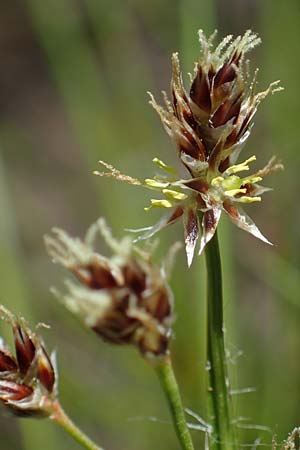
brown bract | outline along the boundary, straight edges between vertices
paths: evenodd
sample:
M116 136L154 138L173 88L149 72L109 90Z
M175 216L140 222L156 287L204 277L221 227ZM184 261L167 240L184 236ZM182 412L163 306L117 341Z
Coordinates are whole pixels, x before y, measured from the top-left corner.
M47 352L40 336L36 333L32 333L24 320L18 318L1 306L0 311L2 318L9 322L12 327L14 339L15 351L15 356L2 342L0 349L0 401L15 414L21 416L28 416L37 415L39 416L48 415L47 404L55 399L57 394L57 387L54 354L51 358Z
M166 354L171 333L172 307L173 301L171 292L166 280L165 272L153 263L149 254L137 250L130 239L126 238L121 241L114 241L104 221L101 219L90 228L84 241L70 238L63 230L54 230L55 237L46 237L47 248L54 261L62 264L74 274L78 282L67 281L68 294L63 297L63 301L69 309L81 316L85 323L106 341L115 344L131 344L136 346L144 356L161 356ZM113 256L109 258L104 257L94 250L94 239L99 230L114 252Z

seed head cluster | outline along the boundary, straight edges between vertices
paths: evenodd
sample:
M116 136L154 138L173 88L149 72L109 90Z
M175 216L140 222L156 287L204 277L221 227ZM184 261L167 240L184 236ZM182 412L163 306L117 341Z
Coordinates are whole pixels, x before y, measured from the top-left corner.
M166 280L165 271L152 263L150 253L139 251L134 247L130 238L125 238L120 241L116 241L111 234L102 218L88 230L85 240L71 238L62 230L54 229L54 236L46 236L46 246L54 261L60 263L76 276L77 281L67 281L68 293L62 297L65 305L73 312L81 317L87 326L91 328L106 341L116 344L131 344L137 347L144 356L162 356L167 353L171 330L173 302L172 294ZM95 236L100 232L114 253L110 259L101 255L94 249Z

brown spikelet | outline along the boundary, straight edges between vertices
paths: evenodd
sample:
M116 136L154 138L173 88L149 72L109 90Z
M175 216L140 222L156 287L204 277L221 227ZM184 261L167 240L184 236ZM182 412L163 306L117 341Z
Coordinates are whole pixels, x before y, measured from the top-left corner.
M52 360L48 354L40 336L36 333L32 333L24 319L19 319L1 305L0 310L2 316L11 326L13 331L16 357L16 359L3 344L0 350L0 401L15 414L19 416L46 416L50 413L46 410L46 406L47 401L55 400L57 394L56 381L56 375Z
M52 256L75 274L79 283L67 282L68 293L64 298L66 306L81 317L85 323L106 341L115 344L130 344L136 346L144 356L163 356L167 350L170 334L170 325L172 317L172 295L162 271L152 263L150 254L143 252L136 252L132 242L126 238L118 243L112 237L104 221L100 219L98 229L115 252L112 258L105 258L94 250L92 243L84 243L77 239L72 239L62 232L56 232L57 239L64 242L53 243L53 237L48 237L46 241ZM174 221L184 212L179 207L168 220ZM65 247L63 259L61 251L59 259L55 255L55 249L61 249L63 244ZM70 268L70 252L77 255L77 261L72 257L72 264Z

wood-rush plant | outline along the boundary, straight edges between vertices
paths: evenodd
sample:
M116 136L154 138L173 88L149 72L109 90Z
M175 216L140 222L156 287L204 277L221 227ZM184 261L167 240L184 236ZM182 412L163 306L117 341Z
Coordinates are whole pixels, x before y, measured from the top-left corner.
M244 55L260 43L260 38L250 30L235 39L231 35L224 38L217 47L213 49L214 33L208 39L200 29L199 36L201 55L191 76L191 85L188 91L184 88L177 52L172 55L171 101L163 91L165 107L160 106L150 93L150 103L158 113L165 129L176 145L179 159L187 174L183 177L172 167L155 158L154 162L164 171L164 175L159 175L143 181L124 175L112 166L102 161L99 163L107 168L109 172L94 172L101 176L109 176L131 184L143 186L158 192L161 197L152 199L147 211L155 206L166 210L159 222L153 226L136 231L144 232L136 239L148 239L163 228L183 218L185 243L188 267L192 262L197 241L201 234L199 254L205 249L207 272L207 360L209 369L209 379L210 415L212 430L210 434L210 447L217 449L237 449L237 444L232 420L228 377L225 357L221 265L217 233L217 228L222 211L228 215L234 224L265 242L270 244L242 208L242 204L261 202L261 194L270 189L258 184L266 175L281 168L282 164L273 157L264 168L250 175L243 176L242 173L249 171L249 164L257 159L254 155L241 163L237 163L238 157L250 134L253 118L260 102L270 93L281 90L277 81L271 84L265 91L256 93L257 69L253 78L249 83L249 69Z
M160 106L150 93L150 103L158 113L165 129L176 145L184 174L155 157L154 161L161 171L160 175L141 180L125 175L108 163L99 161L108 171L94 173L153 190L160 197L151 200L151 205L146 210L156 207L166 210L159 222L153 226L134 231L139 233L134 242L129 236L119 240L114 239L104 220L100 219L90 227L84 239L73 238L60 229L54 229L52 234L45 238L46 247L54 262L63 265L74 278L66 281L66 293L54 292L71 312L79 316L83 323L108 343L120 345L133 345L156 371L168 402L179 443L183 450L194 450L178 387L172 367L170 346L174 316L172 292L168 280L177 245L173 246L160 267L154 263L150 246L138 247L135 242L149 239L160 230L182 219L188 267L192 264L197 241L200 236L199 254L205 253L207 272L207 355L209 404L208 421L203 427L207 437L207 447L214 450L233 450L239 448L234 427L225 354L221 265L217 234L217 228L222 211L226 213L234 224L265 242L270 244L242 208L246 203L261 202L261 194L270 189L259 184L265 176L283 167L273 156L264 168L248 175L249 164L255 160L255 155L239 163L238 157L250 134L253 118L259 104L267 95L281 89L275 81L265 91L256 93L256 71L250 83L246 54L261 42L255 33L249 31L235 39L229 35L213 48L215 33L207 39L201 30L199 36L201 55L194 69L189 90L184 88L177 53L172 56L171 100L163 93L165 106ZM16 350L15 357L2 343L0 349L0 401L17 415L48 417L59 425L87 449L102 450L79 430L64 413L58 400L57 373L54 356L49 356L38 332L32 333L23 319L18 319L2 307L2 316L12 325ZM110 257L100 255L95 246L95 237L99 232L113 253ZM291 436L285 448L293 448L296 431Z

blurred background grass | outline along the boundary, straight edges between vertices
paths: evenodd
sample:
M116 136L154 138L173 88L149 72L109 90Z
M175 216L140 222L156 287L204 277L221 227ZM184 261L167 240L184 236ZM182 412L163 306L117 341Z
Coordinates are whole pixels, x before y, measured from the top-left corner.
M269 426L279 441L295 426L300 424L300 253L299 172L300 162L298 121L299 111L299 50L300 0L181 0L148 1L128 0L2 0L0 19L0 50L2 65L0 76L0 150L0 255L1 269L0 300L8 307L27 316L32 323L43 321L51 324L51 331L45 332L48 345L58 350L62 402L75 420L107 449L165 450L178 448L163 398L155 376L134 350L109 346L85 329L56 302L49 293L49 286L61 284L64 273L51 263L45 252L42 238L55 224L81 236L90 223L104 214L117 236L121 236L123 227L145 226L155 221L154 213L143 213L143 207L147 202L147 193L113 181L98 178L91 175L101 157L134 176L147 177L153 172L151 160L155 155L172 164L175 153L156 115L148 105L147 90L156 93L169 87L171 51L179 50L185 73L192 68L198 52L197 29L202 27L208 34L218 27L220 37L228 33L242 33L249 27L261 34L264 43L252 56L252 67L260 66L260 87L265 87L271 81L281 78L285 91L267 99L258 111L255 127L243 155L257 154L260 166L276 153L282 159L287 169L267 181L275 190L267 195L261 205L249 208L249 212L263 231L277 246L270 248L232 227L225 219L222 224L222 248L224 260L227 339L233 388L256 387L256 392L235 396L235 414L248 418L248 423ZM176 298L177 320L175 327L176 338L172 344L176 369L185 404L203 416L205 409L204 265L200 258L187 272L183 253L177 259L172 283ZM0 450L80 449L71 439L46 421L12 420L4 416L0 420ZM270 445L272 432L240 429L241 441L249 445L258 437ZM183 231L177 226L161 234L162 253ZM193 431L197 449L204 440L199 432ZM4 326L1 331L6 337L8 330Z

